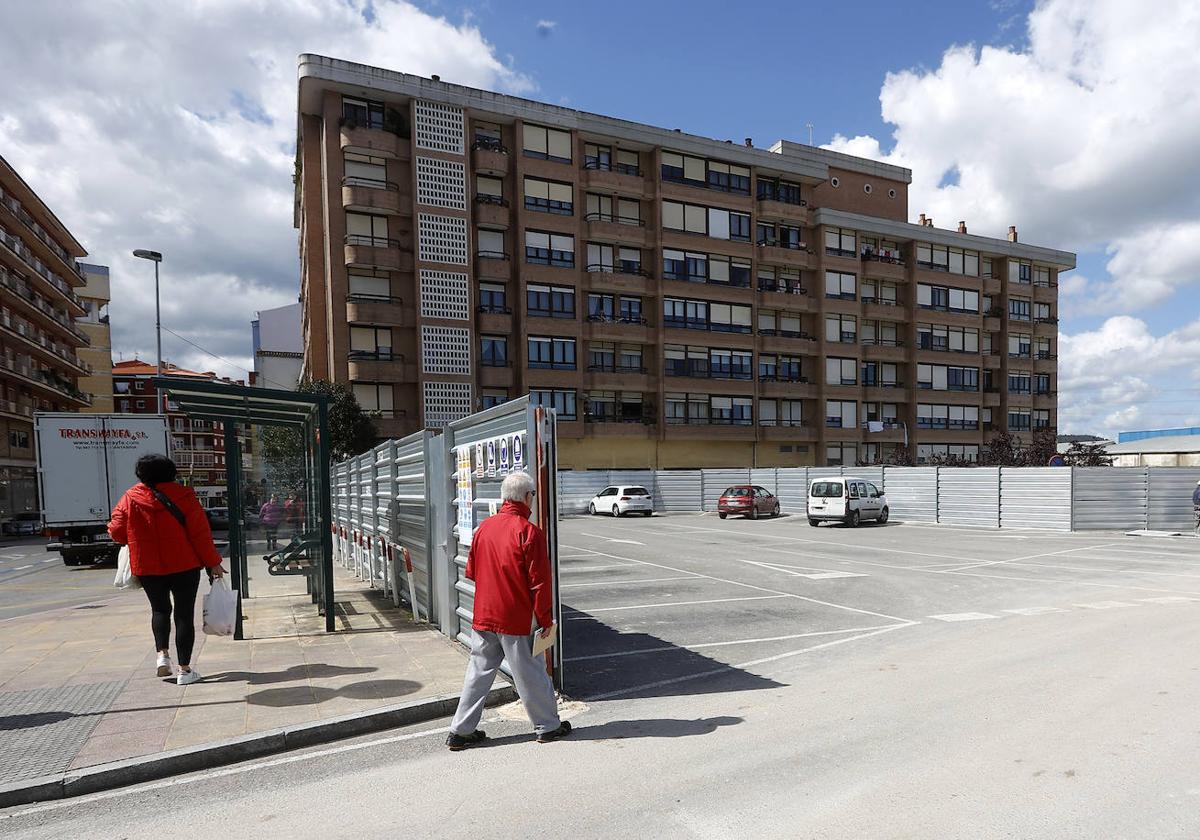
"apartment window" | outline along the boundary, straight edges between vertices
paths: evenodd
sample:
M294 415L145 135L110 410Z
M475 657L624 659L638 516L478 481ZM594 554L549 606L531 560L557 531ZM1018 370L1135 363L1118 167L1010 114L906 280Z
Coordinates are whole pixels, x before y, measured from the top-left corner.
M863 362L862 367L862 385L869 387L893 388L899 386L898 367L895 363Z
M886 305L898 305L898 287L892 284L882 283L872 280L864 280L862 287L862 299L864 303L874 303Z
M571 287L536 285L530 284L527 288L527 312L530 317L545 317L569 319L575 319L575 290Z
M485 410L508 401L509 397L506 389L486 389L481 391L480 397L481 403L481 409Z
M1041 287L1050 287L1055 285L1050 268L1039 266L1033 266L1033 285Z
M917 369L917 385L918 389L969 391L978 391L979 378L979 368L953 366L918 364Z
M365 269L350 269L348 275L348 291L351 296L361 298L368 298L380 300L387 300L391 299L390 275L386 272L376 272Z
M392 354L392 342L391 329L386 327L361 326L351 325L350 330L350 350L352 355L374 356L381 358L390 358Z
M629 323L643 323L642 305L642 298L633 296L622 296L619 300L619 317L622 322Z
M9 431L9 445L13 448L26 449L30 448L30 437L28 431L14 429Z
M1033 426L1035 429L1048 428L1050 425L1050 410L1036 409L1033 412Z
M559 267L574 267L574 236L558 234L540 231L525 230L525 241L526 262Z
M826 385L857 385L857 362L853 359L828 357L826 361Z
M1050 304L1042 303L1034 303L1034 314L1035 320L1039 323L1052 323L1054 320L1051 314L1051 308Z
M726 192L749 195L750 191L750 173L748 168L690 156L672 152L664 151L662 155L661 177L665 181L677 182Z
M640 160L638 152L632 150L618 149L616 153L616 161L613 168L619 173L628 175L637 176L641 176L640 164Z
M571 163L572 159L571 142L571 136L569 132L554 129L525 123L523 127L523 151L526 156L565 163Z
M825 248L826 254L853 258L858 256L856 248L856 231L838 228L825 228Z
M942 325L918 324L918 331L919 345L921 349L946 352L958 352L975 353L979 352L979 331L973 328L955 327Z
M346 244L379 247L387 248L392 244L388 238L388 230L387 217L348 212L346 216L347 231Z
M1035 338L1035 357L1039 359L1053 359L1054 357L1050 338Z
M593 243L587 243L587 258L586 271L593 272L614 273L614 249L612 245Z
M478 311L488 313L508 313L506 298L506 288L503 284L481 283L479 289L480 302Z
M1014 358L1031 358L1031 338L1028 334L1010 333L1008 339L1008 356Z
M507 337L483 335L481 339L481 345L480 362L482 366L497 367L504 367L508 365L507 344Z
M1051 375L1047 374L1037 374L1035 377L1035 393L1042 395L1052 394Z
M711 373L714 378L749 380L753 378L753 366L752 355L749 351L716 349L710 349L709 354L709 362Z
M530 336L527 341L528 359L527 365L529 368L544 369L571 370L576 369L575 340L563 338Z
M507 259L508 255L505 251L504 234L500 231L481 229L477 229L476 233L477 251L477 256L485 258L500 259Z
M573 214L573 188L571 184L545 180L526 176L524 180L524 205L527 210L569 216Z
M878 403L870 402L863 405L863 422L874 421L882 422L886 425L896 425L898 421L898 410L896 404Z
M1022 284L1031 284L1032 280L1032 263L1010 259L1008 263L1009 279L1011 283Z
M826 400L826 427L831 428L855 428L857 424L857 402L851 401Z
M380 188L387 186L386 159L379 157L346 152L344 156L344 186L362 186Z
M533 389L529 391L531 404L554 409L560 418L566 420L572 420L577 419L576 399L576 392L572 390L557 390Z
M1030 411L1026 410L1010 410L1008 413L1008 429L1011 431L1029 431L1032 427L1032 415Z
M903 259L898 242L884 238L869 236L864 236L860 238L862 256L875 260L895 264L903 264Z
M855 444L849 443L837 443L827 445L826 450L826 461L828 466L842 466L853 465L857 463L857 448Z
M917 448L917 463L922 464L937 458L954 458L974 463L978 460L979 447L975 444L919 444Z
M670 279L695 282L704 282L708 277L707 254L680 251L669 249L664 249L663 254L663 279Z
M383 103L349 97L342 97L342 123L349 127L354 127L382 129L384 125L385 107Z
M990 258L981 258L981 277L991 279L994 275L993 260Z
M750 195L750 172L748 168L714 161L708 161L707 168L707 184L710 189L746 195Z
M917 303L920 308L942 311L973 313L979 313L979 295L977 291L929 285L927 284L918 284L917 291Z
M864 321L862 325L862 344L886 346L901 346L903 342L899 337L896 323L883 321Z
M584 169L594 170L609 171L612 169L612 151L610 146L590 143L586 143L585 148Z
M801 198L801 186L796 183L780 180L759 178L756 183L757 189L757 199L762 200L771 200L798 206L803 206L807 203Z
M663 201L663 225L664 229L705 235L718 239L744 241L750 241L750 215L721 209L670 201Z
M146 401L140 399L135 401L135 407L138 409L144 409L146 406Z
M134 384L134 389L137 391L145 391L145 381L136 381Z
M776 227L774 223L770 222L759 221L756 226L756 244L763 246L776 246L778 241Z
M830 271L826 271L825 280L826 297L835 299L854 300L856 296L856 276L852 274Z
M856 317L851 315L827 315L825 320L826 326L826 333L825 338L827 342L840 343L857 343L857 324Z
M750 306L742 305L718 303L709 303L709 328L715 331L741 333L752 333L752 311Z
M1023 394L1032 394L1032 379L1031 374L1027 371L1009 371L1008 376L1008 388L1010 393Z
M708 361L707 353L700 348L696 348L694 353L689 360L688 347L681 345L664 345L663 370L665 376L674 377L686 377L690 376L703 377L708 375L707 365Z
M634 248L622 247L618 249L617 258L617 267L620 273L640 275L642 273L641 262L641 250Z
M394 407L394 401L393 386L389 384L375 383L353 383L352 388L355 397L361 407L366 411L372 413L377 413L385 417L393 417Z
M963 431L977 430L979 426L979 407L967 406L956 406L936 404L917 404L917 427L923 429L943 429Z
M614 320L615 314L615 305L614 296L607 294L597 294L593 293L588 295L588 320L607 322Z
M473 126L473 138L474 148L479 148L496 150L501 149L502 130L500 125L486 122L475 122Z
M1009 316L1011 320L1031 321L1031 300L1027 298L1013 297L1009 297Z
M589 371L611 372L615 370L616 362L615 346L611 343L594 343L588 346L587 362Z

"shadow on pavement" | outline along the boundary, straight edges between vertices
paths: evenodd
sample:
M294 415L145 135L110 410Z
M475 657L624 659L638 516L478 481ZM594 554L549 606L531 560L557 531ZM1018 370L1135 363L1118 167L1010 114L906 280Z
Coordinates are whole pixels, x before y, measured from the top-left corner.
M0 716L0 731L13 731L23 729L30 729L53 724L79 716L78 714L69 712L44 712L40 713L21 714L6 716Z
M227 683L244 681L249 685L264 685L301 680L308 678L323 679L346 675L353 675L371 673L377 671L376 667L331 665L320 663L294 665L282 671L255 672L237 671L222 672L206 677L204 681L210 683Z
M423 687L421 683L408 680L391 679L356 682L338 689L304 685L284 688L268 689L246 695L245 702L250 705L276 707L303 706L326 702L339 697L358 700L387 700L416 692Z
M743 718L735 716L720 716L693 720L683 719L649 719L612 721L599 725L574 728L569 735L564 737L562 741L601 741L640 738L673 738L708 735L723 726L731 726L744 722ZM530 733L488 739L474 748L498 747L532 741L535 736Z
M779 682L743 671L728 664L645 633L620 632L592 616L564 605L564 649L567 659L564 665L565 693L583 700L603 699L608 696L636 698L696 695L723 692L761 690L782 687ZM627 654L633 651L642 651L641 655L623 655L609 656L605 654Z

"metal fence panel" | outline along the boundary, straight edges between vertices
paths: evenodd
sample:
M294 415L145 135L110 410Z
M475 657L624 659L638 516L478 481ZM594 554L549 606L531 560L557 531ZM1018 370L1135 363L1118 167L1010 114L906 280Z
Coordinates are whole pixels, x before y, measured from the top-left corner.
M890 517L895 520L911 522L936 522L938 510L937 490L938 484L938 467L885 467L884 472L884 482Z
M725 489L733 485L749 483L749 469L707 469L702 470L703 510L708 511L715 511L720 497Z
M759 468L755 469L751 469L749 479L751 483L765 488L774 495L778 496L777 477L777 470L774 468Z
M559 510L562 515L586 513L588 504L595 495L611 483L608 470L570 470L559 472L558 490L559 494Z
M1071 527L1071 470L1061 467L1039 468L1000 468L1000 526L1006 528L1024 528L1069 531Z
M948 524L989 527L999 527L1000 507L1000 485L999 468L991 467L972 468L941 468L939 472L938 495L938 522Z
M408 550L413 566L418 609L423 617L431 619L434 603L431 591L432 569L432 532L429 513L430 448L433 444L433 432L423 431L389 443L387 455L390 461L390 495L387 512L391 540ZM407 595L402 585L402 594Z
M1147 497L1148 475L1146 468L1074 467L1072 481L1072 526L1074 530L1123 530L1144 528L1147 524Z
M656 510L664 512L696 512L702 510L702 479L700 470L659 470L655 472L654 501Z
M806 512L807 498L809 479L809 469L801 467L796 468L780 468L776 471L778 488L776 494L780 499L781 508L784 512L797 513Z
M1151 467L1148 471L1148 527L1153 530L1191 531L1194 527L1192 495L1200 478L1200 468L1178 467Z
M844 468L844 475L864 480L873 484L880 489L884 489L884 472L882 467L857 467L853 468L848 467Z

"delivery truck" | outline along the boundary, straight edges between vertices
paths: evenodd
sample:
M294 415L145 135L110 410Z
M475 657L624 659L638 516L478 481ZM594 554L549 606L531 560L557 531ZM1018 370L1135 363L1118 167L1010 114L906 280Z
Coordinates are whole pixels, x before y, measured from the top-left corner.
M39 492L48 550L60 552L65 565L71 566L115 560L119 547L113 544L107 533L107 525L113 508L126 490L136 482L135 463L143 454L170 454L166 417L157 415L53 413L36 413L35 431Z

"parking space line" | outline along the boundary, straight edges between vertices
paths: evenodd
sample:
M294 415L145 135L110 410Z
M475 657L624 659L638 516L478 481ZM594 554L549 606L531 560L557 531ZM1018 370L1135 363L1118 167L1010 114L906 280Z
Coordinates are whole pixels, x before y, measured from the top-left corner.
M1076 571L1096 572L1109 573L1181 577L1190 578L1200 578L1200 574L1190 574L1183 572L1172 572L1137 569L1117 569L1101 567L1073 566L1058 564L1018 562L1013 561L1010 565L1022 567L1038 568L1061 569ZM1121 558L1111 558L1117 561Z
M1117 543L1108 543L1095 546L1077 547L1050 552L1046 552L1014 558L979 562L957 568L945 569L948 573L1012 563L1046 557L1057 556L1090 549L1103 548Z
M693 579L695 576L689 575L687 576L680 576L660 578L623 580L617 581L604 581L561 584L560 588L603 586L622 585L655 583Z
M1169 604L1191 602L1196 602L1200 599L1191 597L1179 596L1158 596L1160 597L1140 598L1135 600L1143 602L1165 604Z
M666 602L587 609L576 607L572 608L588 614L630 610L688 606L735 602L768 600L789 597L785 594L779 595L755 596L737 598L730 598L675 602Z
M1073 606L1085 609L1092 609L1097 610L1118 608L1127 607L1133 607L1137 605L1127 602L1111 601L1103 601L1098 602L1074 604Z
M779 636L749 639L742 639L723 642L712 642L687 645L671 645L658 647L573 657L569 657L564 661L571 662L622 657L637 655L684 650L692 651L717 647L724 647L792 640L802 638L836 635L882 629L890 629L898 625L889 624L836 630L817 631Z
M928 616L929 619L947 622L956 622L986 620L999 618L998 616L990 614L977 612L965 612L963 613L932 615Z
M30 565L26 565L14 568L13 571L20 571L32 568L32 564L28 564Z
M1030 607L1028 608L1022 608L1006 609L1002 612L1025 616L1034 616L1055 613L1064 613L1069 612L1063 608L1055 607Z
M628 563L622 563L618 564L614 564L573 568L573 567L560 568L560 572L584 572L628 568L634 564Z

